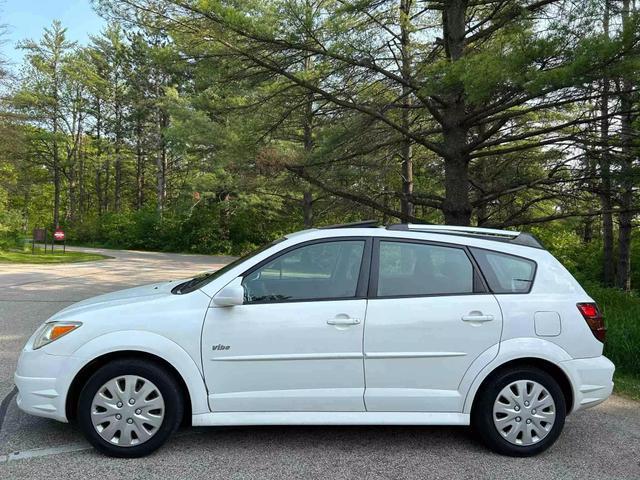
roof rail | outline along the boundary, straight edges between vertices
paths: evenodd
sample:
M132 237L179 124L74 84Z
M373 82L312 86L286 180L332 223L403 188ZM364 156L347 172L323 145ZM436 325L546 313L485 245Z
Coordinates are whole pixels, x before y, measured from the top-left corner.
M367 220L363 221L360 221L348 223L325 226L318 227L319 230L327 229L350 228L375 228L379 226L379 222L376 220Z
M454 233L459 233L483 235L488 235L503 236L511 238L517 237L522 232L516 231L502 230L477 227L446 225L411 224L403 224L399 225L393 225L388 228L392 230L397 229L406 229L404 228L393 228L396 227L406 227L407 230L412 231L431 231L445 233L445 232Z
M455 235L475 236L484 239L502 241L536 248L545 249L542 244L534 235L524 232L476 227L444 225L414 224L395 224L387 227L388 230L398 230L435 233Z

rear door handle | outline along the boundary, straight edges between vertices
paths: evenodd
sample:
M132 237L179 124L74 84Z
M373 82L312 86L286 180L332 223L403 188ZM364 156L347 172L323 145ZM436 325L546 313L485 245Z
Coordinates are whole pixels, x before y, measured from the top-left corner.
M336 325L340 326L347 325L356 325L360 323L360 320L355 318L333 318L335 319L330 319L325 322L329 325Z
M462 320L468 322L486 322L494 320L494 316L492 315L481 315L476 314L474 315L465 315L461 317Z

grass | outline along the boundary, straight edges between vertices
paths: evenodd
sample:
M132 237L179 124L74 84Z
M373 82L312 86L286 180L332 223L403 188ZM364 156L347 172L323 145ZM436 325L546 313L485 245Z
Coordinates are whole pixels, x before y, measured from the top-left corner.
M640 401L640 377L634 375L616 372L614 376L614 390L616 394L638 401Z
M607 328L607 335L605 345L605 355L613 361L616 366L616 373L614 379L616 393L640 401L640 298L635 294L629 294L613 288L604 288L596 286L587 286L587 290L598 303L603 312Z
M63 255L61 247L60 250L54 250L54 254L49 251L45 254L42 249L36 249L34 254L30 250L20 251L16 250L0 251L0 263L40 264L48 264L71 263L94 261L106 259L110 257L94 253L75 252L67 251Z

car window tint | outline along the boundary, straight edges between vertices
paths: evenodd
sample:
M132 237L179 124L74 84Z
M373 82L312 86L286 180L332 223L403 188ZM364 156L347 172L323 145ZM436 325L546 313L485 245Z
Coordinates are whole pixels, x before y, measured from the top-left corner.
M365 243L362 239L361 240L335 241L306 245L281 255L245 277L243 283L247 303L257 303L304 300L348 298L356 296L356 292Z
M391 242L381 241L379 253L379 270L377 296L389 296L443 294L461 294L473 292L473 267L464 250L457 248L415 243Z
M486 250L471 248L472 252L478 263L491 289L495 293L528 293L531 289L535 273L536 264L532 261L524 258L496 252Z

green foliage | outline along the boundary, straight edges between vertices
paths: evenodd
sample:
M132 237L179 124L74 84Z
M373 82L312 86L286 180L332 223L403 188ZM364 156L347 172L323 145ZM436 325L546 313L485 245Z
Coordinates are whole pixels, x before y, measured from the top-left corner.
M598 237L587 243L576 233L576 229L571 225L556 222L530 229L542 242L545 247L574 275L579 282L588 285L598 285L602 278L603 264L602 242ZM640 231L634 231L631 252L631 281L635 288L640 284L640 269L636 267L640 264Z
M101 217L90 218L68 230L68 238L71 243L104 246L111 248L136 249L196 253L242 255L270 241L295 228L286 226L291 223L282 221L281 217L256 197L249 196L209 205L196 206L190 216L188 212L177 213L168 212L160 218L155 210L146 209L132 212L106 214Z
M596 282L602 277L602 242L595 240L589 243L584 243L583 239L578 235L574 229L568 228L566 224L556 223L540 227L536 227L531 230L541 241L546 248L574 275L579 282Z
M588 292L597 302L604 314L607 330L605 348L605 355L613 361L618 372L634 375L640 379L640 355L638 355L638 345L640 345L640 298L634 294L629 294L616 289L600 287L592 283L585 286Z
M0 211L0 250L5 249L21 247L23 242L22 221L22 217L17 212L11 211Z

